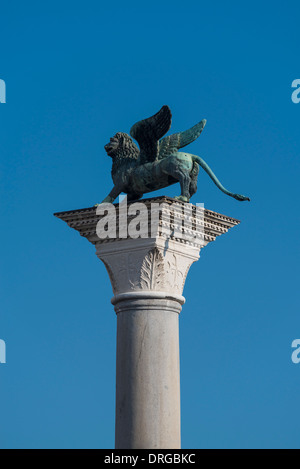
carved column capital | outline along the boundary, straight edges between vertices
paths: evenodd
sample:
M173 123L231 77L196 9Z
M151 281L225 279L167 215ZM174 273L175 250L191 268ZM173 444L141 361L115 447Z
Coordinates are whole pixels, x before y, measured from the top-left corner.
M147 243L143 243L142 240L130 240L128 243L131 249L121 252L117 249L112 250L108 249L108 245L96 244L96 251L97 255L104 263L109 275L115 297L112 301L114 304L123 298L164 298L173 298L182 304L185 302L182 296L183 289L187 273L192 263L198 259L197 253L185 252L181 245L181 252L170 248L165 249L157 243L157 240ZM116 248L116 242L113 247ZM124 242L122 246L124 249Z
M95 245L98 258L104 263L110 278L114 295L112 302L115 306L120 301L131 298L173 299L180 304L184 304L183 290L188 271L193 262L198 260L202 248L232 227L238 224L238 220L193 205L180 202L168 197L159 197L140 201L146 209L140 216L141 227L140 236L134 239L124 233L133 218L132 213L135 203L129 203L125 213L120 203L114 206L113 220L116 224L115 235L104 239L99 239L97 227L104 215L98 214L95 207L79 210L58 213L54 215L64 220L73 228Z

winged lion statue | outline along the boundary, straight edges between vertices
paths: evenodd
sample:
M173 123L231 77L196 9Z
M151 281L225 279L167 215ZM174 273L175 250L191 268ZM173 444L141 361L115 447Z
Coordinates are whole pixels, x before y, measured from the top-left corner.
M130 131L130 135L120 132L116 133L104 147L108 156L112 157L112 176L114 187L102 203L112 203L122 192L128 195L128 201L140 199L145 194L179 182L181 189L181 194L175 198L184 202L189 202L191 197L197 190L197 179L199 171L199 166L203 168L221 191L239 201L251 200L248 197L228 191L221 183L208 165L201 157L188 153L177 151L191 143L199 137L206 123L205 118L188 130L170 135L165 137L171 126L172 115L169 107L165 105L155 115L140 121L133 125ZM138 142L140 150L135 143L132 138Z

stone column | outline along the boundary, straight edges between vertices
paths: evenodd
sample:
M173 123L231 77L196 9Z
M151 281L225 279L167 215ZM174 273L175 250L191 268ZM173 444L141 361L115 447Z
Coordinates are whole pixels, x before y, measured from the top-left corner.
M182 294L185 281L191 264L198 260L201 248L239 222L232 218L228 217L165 197L142 200L148 210L140 219L140 237L134 239L128 236L126 227L134 220L133 212L134 204L127 204L132 209L125 213L121 206L116 205L116 216L117 228L113 238L99 239L97 232L97 225L104 215L97 215L95 208L63 212L55 214L95 245L97 255L103 262L110 277L114 296L112 300L117 317L116 419L116 449L180 449L180 390L178 317L185 300ZM112 214L107 220L115 221Z
M180 448L180 397L178 315L182 306L175 300L152 296L147 298L145 294L144 299L133 296L116 304L117 322L116 419L116 448L171 448Z

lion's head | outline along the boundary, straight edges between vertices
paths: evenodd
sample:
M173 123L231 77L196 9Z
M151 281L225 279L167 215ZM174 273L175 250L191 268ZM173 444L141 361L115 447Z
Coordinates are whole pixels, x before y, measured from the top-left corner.
M126 158L130 158L137 159L139 154L139 150L137 146L128 134L120 132L118 132L111 138L109 143L104 146L106 152L108 156L112 157L113 159Z

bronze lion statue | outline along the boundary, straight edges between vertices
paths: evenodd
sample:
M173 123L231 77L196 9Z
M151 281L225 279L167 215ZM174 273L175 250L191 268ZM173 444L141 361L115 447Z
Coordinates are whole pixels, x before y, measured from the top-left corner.
M139 144L140 150L128 134L120 132L116 133L104 147L108 156L112 157L112 176L114 187L102 203L112 203L122 192L128 195L128 200L138 200L145 194L179 182L181 189L181 194L175 198L184 202L189 202L190 198L197 190L197 178L200 166L205 170L220 190L239 201L250 200L248 197L230 192L222 185L206 162L198 156L189 153L179 152L178 150L188 145L198 138L205 126L207 120L202 120L189 130L164 137L171 125L171 112L168 106L163 106L158 113L151 117L138 122L130 129L130 134Z

